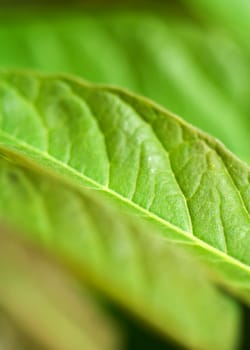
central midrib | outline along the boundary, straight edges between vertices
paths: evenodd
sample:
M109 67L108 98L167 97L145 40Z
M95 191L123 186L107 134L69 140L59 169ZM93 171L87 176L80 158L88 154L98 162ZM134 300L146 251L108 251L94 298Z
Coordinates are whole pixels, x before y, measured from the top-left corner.
M94 185L93 190L98 189L108 193L115 197L121 201L136 209L145 215L153 219L157 222L192 240L197 244L203 248L218 256L219 254L225 260L234 265L250 273L250 266L231 256L201 240L198 237L187 232L165 220L155 214L140 206L134 202L130 201L125 197L114 191L108 187L102 185L94 180L79 172L75 169L71 167L67 164L52 156L48 153L44 152L17 138L7 132L0 130L0 135L2 134L5 138L10 140L10 145L6 144L0 140L0 144L7 149L13 142L31 151L53 163L58 165L79 178L83 179L90 184ZM78 187L82 186L77 183ZM20 153L22 153L17 150L14 150ZM179 244L182 244L181 240Z

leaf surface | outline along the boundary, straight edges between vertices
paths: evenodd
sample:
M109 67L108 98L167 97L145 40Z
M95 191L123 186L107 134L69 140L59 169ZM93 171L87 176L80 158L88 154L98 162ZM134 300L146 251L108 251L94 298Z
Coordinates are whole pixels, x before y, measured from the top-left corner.
M66 77L41 75L33 73L2 73L0 77L0 144L13 148L34 159L41 165L62 175L81 186L90 187L100 192L116 205L120 205L160 230L163 235L178 245L184 245L212 267L212 274L228 287L250 300L249 274L250 270L250 221L249 217L250 203L249 168L228 151L216 140L187 124L182 120L148 101L118 89L93 85Z

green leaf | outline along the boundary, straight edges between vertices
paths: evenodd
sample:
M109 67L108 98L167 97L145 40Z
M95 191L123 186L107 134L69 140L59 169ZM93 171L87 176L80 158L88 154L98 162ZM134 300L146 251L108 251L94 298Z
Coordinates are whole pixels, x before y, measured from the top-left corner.
M238 306L230 299L222 294L209 282L205 273L192 259L179 249L172 247L168 240L148 228L135 222L109 205L105 204L100 195L68 184L52 172L45 172L34 163L19 155L2 148L0 160L0 211L2 220L26 233L26 237L37 242L64 263L76 275L90 285L127 309L162 333L189 349L211 350L215 348L225 350L237 349L239 314Z
M249 216L250 204L249 167L236 158L216 140L187 124L182 120L148 101L117 89L93 85L73 79L60 76L49 76L32 73L2 73L0 77L0 143L18 150L44 167L52 169L56 173L63 175L80 186L90 187L104 195L116 205L122 206L153 226L158 228L162 235L177 245L184 246L186 250L190 250L210 267L210 273L224 285L250 302L250 221Z
M104 317L93 303L87 293L80 289L75 280L71 278L51 259L46 256L42 251L12 234L1 226L0 233L0 305L4 312L5 317L1 317L0 326L0 349L48 349L52 350L83 349L89 350L108 349L118 349L118 338L117 327L113 327L108 317ZM98 333L96 328L98 325Z
M110 12L80 15L63 13L59 16L52 13L50 17L35 13L22 15L14 12L3 13L0 20L0 67L21 67L36 68L44 71L73 73L94 82L115 84L149 97L183 117L188 121L222 140L230 149L245 160L250 161L248 129L249 125L249 86L250 72L249 57L238 43L223 31L218 32L212 27L205 30L191 21L170 13L163 18L156 14L129 12Z

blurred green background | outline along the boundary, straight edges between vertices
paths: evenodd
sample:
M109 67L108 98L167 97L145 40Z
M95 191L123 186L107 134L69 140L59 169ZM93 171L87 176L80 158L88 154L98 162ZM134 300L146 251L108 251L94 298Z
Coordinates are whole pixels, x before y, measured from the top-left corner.
M103 1L58 1L53 0L43 1L1 0L0 5L0 68L24 68L37 69L47 72L63 72L77 75L94 82L117 85L148 97L202 129L218 138L244 161L250 162L249 132L250 120L250 44L249 40L250 26L250 2L242 0L196 0L163 1L158 0L116 1L109 0ZM105 302L100 302L120 322L125 334L125 349L175 349L172 345L119 310ZM247 341L247 336L250 332L249 323L249 311L245 309L244 343L241 349L249 349L250 345Z

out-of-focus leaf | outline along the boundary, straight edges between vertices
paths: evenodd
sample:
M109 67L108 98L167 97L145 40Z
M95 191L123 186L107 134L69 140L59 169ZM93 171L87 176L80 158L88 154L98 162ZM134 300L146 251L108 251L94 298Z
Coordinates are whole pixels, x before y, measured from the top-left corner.
M44 350L44 348L39 347L35 341L30 339L30 338L21 331L20 330L13 320L1 309L0 312L0 349L3 350Z
M17 327L36 344L36 348L55 350L82 349L91 350L108 349L118 349L118 334L113 330L109 319L100 313L87 294L78 288L76 282L70 278L50 259L35 248L14 236L1 227L0 232L0 306L10 318L14 320ZM0 324L0 349L7 350L18 349L34 349L25 338L15 333L5 317Z
M205 19L209 23L215 23L218 27L226 28L233 33L238 37L243 40L246 46L250 49L249 41L250 21L249 23L250 13L250 5L249 1L243 0L229 0L225 1L207 0L190 0L192 1L181 0L180 2L186 4L188 8L192 9L199 17Z
M185 19L179 19L177 15L162 17L141 12L104 14L67 15L63 14L59 15L44 16L12 13L9 17L3 14L0 25L0 67L31 67L53 72L67 72L76 74L95 82L116 84L149 97L182 116L193 124L202 128L220 139L233 151L246 160L250 160L249 145L249 120L250 110L248 101L250 72L249 58L237 43L223 32L219 32L212 28L205 30Z
M79 191L58 178L45 173L32 162L26 160L11 152L2 150L0 166L0 210L2 219L27 233L29 237L37 242L59 258L75 273L111 299L126 308L159 331L173 339L187 348L209 350L215 348L228 350L237 348L239 317L239 311L236 305L209 283L206 275L193 260L176 247L172 247L167 239L124 216L109 205L105 204L97 194Z

